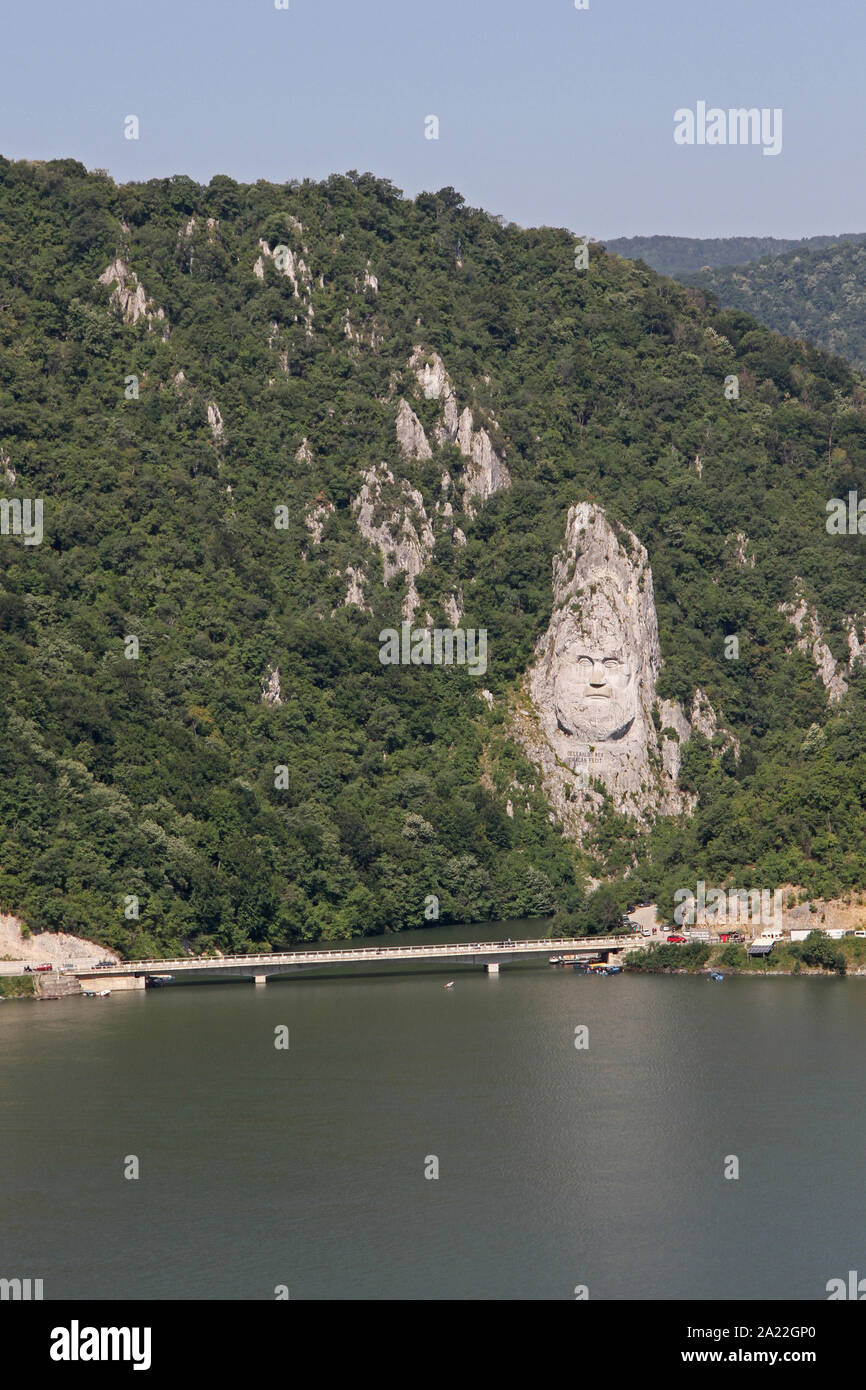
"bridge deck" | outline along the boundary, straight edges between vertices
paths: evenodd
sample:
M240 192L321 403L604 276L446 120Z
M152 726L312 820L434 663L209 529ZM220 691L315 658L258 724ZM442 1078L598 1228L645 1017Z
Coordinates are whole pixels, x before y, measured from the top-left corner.
M117 975L144 974L172 974L214 971L228 973L239 970L264 973L282 968L411 960L469 960L481 958L514 959L542 954L594 954L600 951L619 951L642 944L641 937L620 935L606 938L547 938L529 941L458 943L435 945L302 951L298 952L132 961L97 970L77 968L67 973L89 978L110 978Z

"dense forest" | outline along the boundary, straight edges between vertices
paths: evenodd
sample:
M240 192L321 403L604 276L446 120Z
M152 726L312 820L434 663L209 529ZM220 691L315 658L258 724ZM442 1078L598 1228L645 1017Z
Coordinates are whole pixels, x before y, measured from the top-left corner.
M845 698L833 704L784 614L799 576L836 660L848 660L848 619L864 610L864 538L826 532L826 500L865 485L866 397L861 379L843 359L777 336L741 312L591 244L587 270L576 269L575 238L562 228L522 229L468 206L452 188L407 199L386 180L355 172L318 182L242 185L218 175L205 188L182 176L122 186L74 161L0 162L0 490L4 499L43 499L43 542L0 534L1 907L32 927L80 932L126 952L278 948L294 940L428 926L433 897L442 923L556 912L567 927L601 928L629 903L696 882L801 886L828 895L866 884L866 667L853 665ZM658 822L644 838L610 812L576 845L553 823L532 768L508 734L506 712L551 612L551 565L571 503L592 498L640 537L652 562L664 665L660 694L688 703L700 685L738 739L740 756L695 736L686 746L682 782L699 797L691 820ZM358 529L357 504L365 471L383 463L437 515L443 465L455 476L462 462L452 443L409 462L398 448L394 423L408 361L418 345L442 357L460 398L485 420L512 484L454 518L466 544L438 536L417 583L422 609L444 625L448 595L462 593L465 625L488 631L489 658L483 681L463 667L382 666L379 630L399 625L405 585ZM365 573L364 604L347 602L347 572ZM411 400L431 436L435 401ZM739 659L725 657L729 636L738 636Z
M792 337L806 339L825 349L840 354L860 368L866 370L866 246L859 241L845 241L822 250L794 251L775 259L763 259L755 264L730 267L687 277L689 283L701 285L713 292L723 306L748 312L767 326Z
M790 239L766 237L695 238L667 236L642 236L612 239L604 244L610 253L635 260L641 260L660 273L677 278L708 269L737 266L762 259L772 259L799 251L813 251L847 242L861 242L866 240L866 232L837 235L818 235L810 238Z

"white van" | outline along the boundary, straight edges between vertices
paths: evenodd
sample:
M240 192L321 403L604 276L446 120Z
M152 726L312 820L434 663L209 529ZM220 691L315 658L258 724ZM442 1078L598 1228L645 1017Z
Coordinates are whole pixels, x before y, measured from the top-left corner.
M761 931L758 937L756 937L756 941L773 941L781 939L785 934L782 928L768 927Z

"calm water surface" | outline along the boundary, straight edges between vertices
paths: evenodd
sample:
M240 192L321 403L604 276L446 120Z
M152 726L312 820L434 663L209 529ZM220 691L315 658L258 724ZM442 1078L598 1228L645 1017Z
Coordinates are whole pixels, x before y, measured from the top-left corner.
M866 1149L866 981L826 979L587 978L547 967L507 965L496 979L479 970L379 967L363 976L294 977L261 988L239 983L178 987L104 999L0 1004L0 1276L43 1278L46 1298L273 1298L276 1285L287 1284L293 1299L571 1298L576 1284L588 1284L590 1298L824 1298L827 1279L866 1268L866 1233L858 1199ZM543 934L544 923L471 930L468 939ZM128 1154L140 1160L139 1181L122 1176ZM290 1050L275 1050L275 1028L290 1028ZM739 1158L740 1180L723 1178L727 1155ZM589 1051L573 1046L578 1024L589 1027ZM424 1179L425 1160L438 1157L439 1180Z

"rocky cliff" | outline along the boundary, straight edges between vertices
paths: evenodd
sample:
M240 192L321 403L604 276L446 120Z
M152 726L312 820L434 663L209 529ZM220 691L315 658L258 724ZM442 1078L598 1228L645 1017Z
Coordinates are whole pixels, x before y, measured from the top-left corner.
M693 809L694 799L680 792L677 785L681 746L691 735L691 725L680 705L658 700L656 688L661 662L652 576L646 550L633 533L609 520L603 508L582 501L569 510L563 547L553 559L553 612L523 686L528 699L515 703L514 733L541 771L544 788L556 816L571 834L578 834L607 794L617 810L641 822ZM715 733L716 717L703 696L696 709L704 733Z

